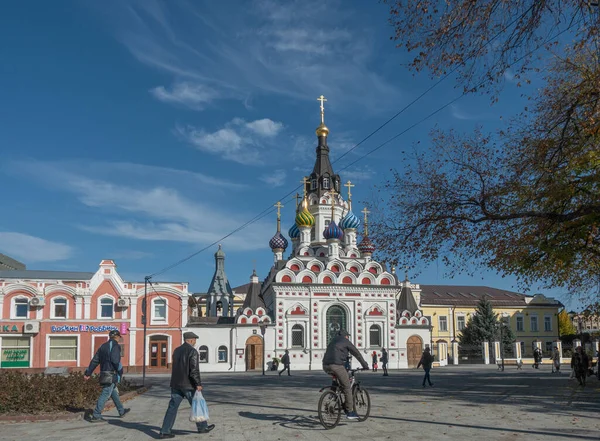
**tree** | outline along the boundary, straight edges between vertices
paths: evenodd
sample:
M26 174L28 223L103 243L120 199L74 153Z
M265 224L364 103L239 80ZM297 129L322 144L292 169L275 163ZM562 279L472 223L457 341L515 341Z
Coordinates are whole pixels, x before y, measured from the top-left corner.
M567 312L563 309L558 316L559 336L576 335L577 331L574 326L569 317Z
M465 327L461 332L459 339L460 343L464 345L480 345L484 342L491 343L495 341L499 341L502 333L502 341L505 347L515 341L515 338L510 327L506 326L500 331L501 322L497 313L494 313L491 302L483 297L477 306L475 314L471 315Z

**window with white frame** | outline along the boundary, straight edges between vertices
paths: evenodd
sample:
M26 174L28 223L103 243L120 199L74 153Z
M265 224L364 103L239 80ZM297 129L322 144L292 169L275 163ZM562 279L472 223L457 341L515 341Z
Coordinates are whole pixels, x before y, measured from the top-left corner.
M62 337L64 336L56 337L49 337L49 361L77 361L77 337Z
M439 326L439 331L442 332L447 332L448 330L447 316L440 316L438 320Z
M114 300L110 297L105 297L100 299L99 312L99 318L105 319L109 319L113 318L114 306Z
M522 316L517 316L516 319L516 330L519 332L523 332L524 330L524 317Z
M544 319L544 330L547 332L552 331L552 320L551 316L545 316Z
M538 332L538 317L534 315L533 314L530 318L530 326L531 332Z
M323 180L323 188L325 189L329 189L330 187L330 181L328 177L324 177Z
M227 361L227 347L225 346L220 346L218 349L218 362L221 363L226 363Z
M153 301L152 313L151 322L167 322L167 304L166 299L160 298L154 298Z
M311 190L315 190L317 187L317 180L315 179L314 178L311 182Z
M465 326L466 328L466 322L465 317L464 315L461 315L457 316L457 330L460 331L464 330Z
M378 325L372 325L369 330L369 342L371 347L381 347L382 344L381 339L381 327Z
M303 326L299 324L295 324L292 328L292 333L291 331L292 337L292 347L299 348L303 348L304 346L304 330Z
M21 297L13 299L13 314L12 318L27 318L29 310L29 299Z
M198 351L199 353L199 362L202 363L208 363L209 359L208 358L208 347L204 345L202 347L201 345Z
M67 299L63 297L57 297L52 299L51 314L51 318L56 319L67 319Z

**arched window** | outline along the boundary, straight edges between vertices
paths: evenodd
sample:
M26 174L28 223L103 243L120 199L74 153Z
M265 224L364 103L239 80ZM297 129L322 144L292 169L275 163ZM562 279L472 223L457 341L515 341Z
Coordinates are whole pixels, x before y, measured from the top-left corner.
M51 318L58 319L60 318L65 319L67 318L67 299L60 297L52 299L52 303L51 314Z
M100 312L99 316L100 318L109 319L113 318L114 304L114 302L112 298L105 297L100 300Z
M370 346L373 347L381 347L381 327L378 325L372 325L369 330Z
M292 347L299 348L304 348L304 329L302 325L298 324L297 324L292 327Z
M29 300L26 298L14 298L13 317L11 318L27 318L29 309Z
M199 362L202 363L208 363L209 359L208 358L208 347L204 345L199 347Z
M163 323L167 322L167 303L166 299L162 298L154 298L152 301L153 306L152 309L152 313L151 322L156 323Z
M347 321L347 315L345 309L337 305L333 305L327 310L326 317L326 322L328 342L330 342L337 334L341 330L348 330Z
M227 347L225 346L220 346L218 349L218 362L221 363L226 363L227 361L228 356L227 355Z
M317 187L317 181L318 180L314 179L312 180L311 181L311 190L315 190Z
M218 316L222 316L223 314L223 302L221 301L217 301L216 306L217 317Z
M323 188L325 189L329 189L330 187L330 182L328 177L324 177L323 180Z

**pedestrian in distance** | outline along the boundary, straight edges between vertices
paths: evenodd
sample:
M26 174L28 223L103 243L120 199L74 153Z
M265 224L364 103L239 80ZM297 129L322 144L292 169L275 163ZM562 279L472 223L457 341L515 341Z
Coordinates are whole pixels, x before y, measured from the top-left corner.
M185 332L183 335L184 343L173 351L172 373L170 383L171 393L171 398L164 418L159 437L160 439L175 438L171 431L174 424L179 406L184 398L187 399L191 407L195 391L203 391L199 368L199 354L195 347L197 336L194 332ZM197 429L199 433L207 433L214 429L214 424L209 425L207 421L196 422Z
M382 353L380 359L380 361L382 365L383 373L384 371L383 376L388 376L387 363L388 365L388 354L385 348L382 348Z
M377 372L378 368L378 359L377 352L375 351L373 351L372 356L372 364L373 372Z
M542 359L542 354L540 348L536 347L533 353L534 363L532 366L533 368L538 369L539 369L539 364L541 363Z
M113 330L109 332L109 340L99 347L84 374L84 379L88 381L96 368L100 366L99 384L101 385L102 391L97 401L97 403L89 422L101 422L105 421L102 417L102 412L108 398L112 398L120 418L131 410L128 408L124 408L119 397L118 385L122 379L123 373L123 368L121 362L121 349L118 340L121 336L119 330Z
M586 379L589 366L589 359L588 355L584 352L582 347L578 346L572 357L571 362L571 366L580 385L585 387L586 383Z
M287 370L289 376L291 375L290 370L290 362L289 351L285 349L285 352L281 360L281 361L283 365L283 369L278 373L280 377L282 373Z
M426 380L431 388L433 385L430 378L430 372L434 358L430 352L430 348L426 347L418 364L417 369L422 365L425 373L423 380L422 386L426 388Z
M552 363L553 368L552 372L560 373L560 354L558 350L558 348L554 348L552 356Z

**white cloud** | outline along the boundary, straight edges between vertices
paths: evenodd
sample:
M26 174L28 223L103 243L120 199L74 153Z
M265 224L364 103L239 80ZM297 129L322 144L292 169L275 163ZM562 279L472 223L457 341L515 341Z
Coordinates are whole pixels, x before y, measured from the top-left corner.
M475 120L482 119L482 115L475 115L469 114L461 110L458 106L454 105L451 105L451 113L454 118L461 120Z
M286 171L282 169L278 169L259 178L264 182L272 186L277 187L283 186L285 182L285 179L287 175Z
M167 90L163 85L152 89L149 91L155 98L163 102L182 105L195 110L202 110L208 104L219 97L219 93L214 88L210 88L205 85L201 84L184 81L175 83L171 88L171 90Z
M273 137L277 135L283 128L283 123L273 121L267 118L259 120L257 120L247 123L246 122L246 127L258 134L264 136L269 137Z
M40 262L54 262L69 259L73 254L74 250L71 246L61 243L49 241L41 238L25 234L14 232L0 232L0 251L7 255L22 261L26 264Z

